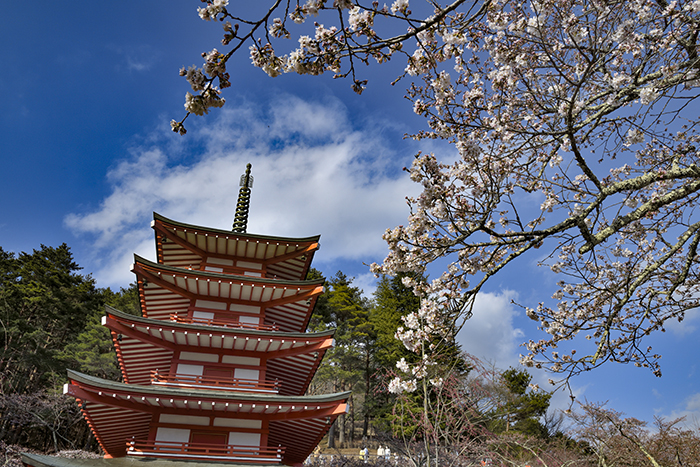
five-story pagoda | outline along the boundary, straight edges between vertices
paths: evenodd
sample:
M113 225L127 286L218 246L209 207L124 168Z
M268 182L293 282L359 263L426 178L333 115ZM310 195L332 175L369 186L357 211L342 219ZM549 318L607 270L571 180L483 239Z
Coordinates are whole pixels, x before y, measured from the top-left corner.
M142 318L108 307L102 323L110 329L124 382L114 382L71 371L64 391L75 397L107 458L158 459L255 464L301 465L340 414L346 412L348 393L313 396L304 395L325 351L333 345L333 332L305 333L317 297L323 292L322 281L305 281L319 238L283 238L245 233L251 180L249 164L242 180L233 231L227 231L179 223L154 213L153 226L157 253L157 263L136 256L132 269L137 278ZM49 465L44 456L25 456L25 465Z

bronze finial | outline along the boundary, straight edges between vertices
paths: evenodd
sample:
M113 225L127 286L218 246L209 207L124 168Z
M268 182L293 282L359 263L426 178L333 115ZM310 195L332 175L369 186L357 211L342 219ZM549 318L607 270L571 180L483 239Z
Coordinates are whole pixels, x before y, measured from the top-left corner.
M240 187L232 231L242 233L246 232L248 216L250 204L250 196L254 178L251 174L252 163L248 163L246 166L246 173L240 177Z

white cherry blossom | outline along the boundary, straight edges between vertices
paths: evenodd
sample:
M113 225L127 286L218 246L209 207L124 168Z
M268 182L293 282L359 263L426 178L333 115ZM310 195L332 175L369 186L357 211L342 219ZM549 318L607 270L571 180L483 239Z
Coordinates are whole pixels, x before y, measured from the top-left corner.
M205 65L182 71L196 95L186 96L186 110L199 116L222 103L215 80L223 90L229 82L225 64L232 53L248 47L252 64L271 76L292 73L347 77L358 94L367 86L357 65L401 59L407 64L399 79L406 80L413 111L427 120L425 129L412 136L416 139L442 139L454 145L452 152L418 154L407 175L421 187L420 195L407 198L411 210L405 225L387 229L384 237L390 250L383 262L370 267L377 274L409 273L413 277L431 276L431 281L407 280L422 303L420 311L407 316L397 335L408 349L425 356L438 341L446 341L470 317L476 294L505 268L533 260L548 268L558 283L536 303L523 303L525 312L543 332L543 339L527 342L523 363L570 375L595 368L608 361L638 364L660 375L659 354L641 343L669 320L683 320L686 311L700 305L700 220L699 117L695 109L699 90L700 7L697 0L611 2L599 0L470 1L456 0L442 7L430 1L428 11L399 0L388 5L308 0L305 4L288 1L270 2L270 9L259 18L240 20L225 2L210 2L199 10L203 19L222 19L229 51L204 53ZM411 386L412 372L433 378L421 362L391 387L399 391ZM557 348L565 340L581 346L566 352ZM312 29L302 24L308 16L319 16ZM174 132L184 133L183 121L170 123ZM286 39L298 32L299 43ZM443 273L431 270L441 264Z

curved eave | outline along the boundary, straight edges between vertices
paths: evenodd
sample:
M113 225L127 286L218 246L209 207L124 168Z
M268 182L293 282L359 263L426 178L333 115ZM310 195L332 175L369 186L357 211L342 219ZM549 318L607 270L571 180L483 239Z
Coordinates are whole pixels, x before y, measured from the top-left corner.
M215 272L176 267L150 261L140 256L135 254L134 259L135 264L139 264L149 269L172 274L220 280L233 281L255 284L262 286L281 288L285 287L300 287L309 288L323 285L324 279L310 280L283 280L240 275L224 274Z
M270 415L269 419L303 418L312 412L342 404L348 399L352 391L312 396L289 396L270 394L241 393L221 390L172 388L155 385L133 385L107 380L68 369L67 374L72 386L82 388L86 391L103 396L107 399L112 398L114 403L125 402L132 406L134 410L149 411L166 407L171 399L182 404L173 406L179 409L201 411L220 411L235 415L245 413L252 415ZM229 402L229 407L213 405L210 402ZM289 409L282 413L276 411L279 406ZM237 407L241 404L248 407ZM254 403L256 408L249 407Z
M132 266L132 272L136 273L143 313L147 316L156 319L170 319L170 314L177 313L186 314L188 308L198 300L214 301L228 304L241 304L265 307L265 324L276 324L280 330L290 332L302 332L306 327L317 298L323 291L323 280L307 281L289 281L239 276L171 267L152 262L135 255L135 262Z
M320 235L300 238L280 237L241 233L187 224L171 220L154 212L154 220L152 224L155 234L158 261L165 264L196 269L200 269L201 262L206 256L237 261L249 261L260 264L266 271L268 276L283 279L300 280L305 278L312 261L314 253L319 247ZM171 240L164 243L163 238Z
M259 338L257 337L283 339L317 340L334 336L336 330L332 329L326 331L314 332L298 332L268 331L248 329L242 329L219 327L215 327L204 325L181 323L172 321L168 322L138 316L126 313L110 306L106 305L105 310L108 315L113 315L115 318L141 324L145 326L155 326L170 330L171 329L194 332L211 333Z
M282 381L280 394L297 395L304 394L327 349L333 345L333 330L316 333L295 333L248 330L185 324L137 317L106 306L106 315L103 322L111 331L114 344L124 381L131 384L151 384L151 370L169 368L176 349L215 354L220 357L224 355L234 355L265 359L267 363L266 379Z
M270 425L268 442L274 442L288 448L285 457L294 463L306 457L321 438L338 415L347 411L347 402L350 392L318 396L298 396L252 395L210 390L189 390L149 386L132 385L105 380L68 370L69 383L63 391L79 400L83 414L104 451L113 457L125 456L126 441L132 438L147 439L152 422L162 414L174 414L180 416L195 416L209 418L212 424L218 418L250 419L267 420Z

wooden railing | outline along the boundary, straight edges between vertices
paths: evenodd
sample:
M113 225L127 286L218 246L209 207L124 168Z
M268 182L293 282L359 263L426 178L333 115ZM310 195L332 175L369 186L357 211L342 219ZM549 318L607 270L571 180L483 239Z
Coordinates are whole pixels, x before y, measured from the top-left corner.
M285 449L284 447L223 445L219 444L187 443L164 441L146 441L133 439L127 442L127 455L139 456L205 460L259 463L280 463Z
M151 371L151 384L155 384L173 386L183 386L213 389L259 392L279 393L280 384L277 379L273 381L265 380L261 381L236 378L220 379L197 375L162 375L157 371Z
M179 323L194 324L242 329L273 331L278 331L279 327L275 324L270 325L228 321L226 320L214 319L180 317L177 313L169 315L171 320Z

